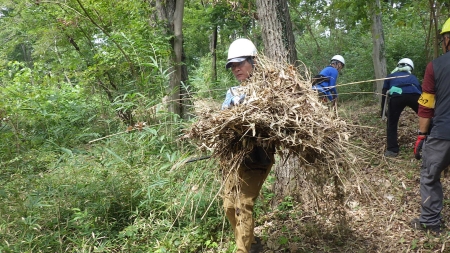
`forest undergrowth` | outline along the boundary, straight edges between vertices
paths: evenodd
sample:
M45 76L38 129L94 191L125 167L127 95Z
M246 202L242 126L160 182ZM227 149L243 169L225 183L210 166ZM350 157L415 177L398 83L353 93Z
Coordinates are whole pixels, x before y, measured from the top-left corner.
M219 196L220 184L215 161L208 159L185 164L186 159L203 155L195 152L189 141L180 141L177 135L171 135L164 123L154 121L142 129L112 136L93 143L86 142L80 146L26 151L15 159L1 161L0 186L0 252L234 252L234 239L230 228L224 217ZM412 150L416 136L417 122L415 113L409 108L402 113L399 129L399 143L402 149L398 158L383 158L385 143L385 124L380 117L379 105L370 100L359 100L339 103L339 114L352 128L351 141L354 145L361 167L355 168L357 179L363 184L346 185L345 215L340 218L324 215L324 208L307 197L301 204L287 197L274 208L271 207L273 174L267 180L255 208L256 220L256 234L262 238L265 252L450 252L447 246L449 239L448 232L438 237L413 230L409 227L409 221L419 215L419 174L420 162L414 158ZM443 176L444 196L448 196L448 178ZM448 199L445 199L443 217L449 217ZM181 129L187 123L179 123ZM306 185L304 195L309 193Z

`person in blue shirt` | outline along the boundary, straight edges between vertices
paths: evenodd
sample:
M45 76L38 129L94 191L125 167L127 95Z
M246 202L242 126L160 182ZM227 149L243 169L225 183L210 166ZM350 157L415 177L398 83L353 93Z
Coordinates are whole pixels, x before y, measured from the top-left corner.
M403 58L398 62L397 67L386 77L391 79L385 79L382 91L381 111L387 111L387 143L386 152L383 154L387 157L396 157L399 152L399 147L397 137L398 124L400 116L405 107L409 107L414 110L417 115L418 109L418 100L422 92L422 88L416 76L411 73L414 68L414 65L412 60L408 58ZM387 104L387 108L383 107Z
M333 101L335 104L338 94L336 87L336 83L338 76L340 72L345 66L345 62L344 58L340 55L336 55L332 57L329 66L325 67L318 75L320 79L317 83L312 86L313 89L318 91L320 96L325 102L329 101Z

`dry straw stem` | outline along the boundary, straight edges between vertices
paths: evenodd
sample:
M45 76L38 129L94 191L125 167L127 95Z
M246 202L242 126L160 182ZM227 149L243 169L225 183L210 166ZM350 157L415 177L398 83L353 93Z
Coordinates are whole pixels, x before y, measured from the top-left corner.
M244 103L225 110L199 110L198 119L187 132L186 136L192 139L202 151L206 150L213 151L212 156L218 159L222 169L226 173L237 169L242 163L245 157L256 145L266 147L276 147L282 160L288 157L297 157L304 163L310 165L302 168L317 170L318 175L330 177L336 176L342 180L342 176L356 159L347 147L348 145L349 133L346 122L338 117L330 108L321 102L317 93L311 89L310 74L304 66L300 69L288 64L282 64L271 61L263 56L258 56L256 67L251 77L240 85L239 92L246 94ZM325 182L328 180L319 180Z

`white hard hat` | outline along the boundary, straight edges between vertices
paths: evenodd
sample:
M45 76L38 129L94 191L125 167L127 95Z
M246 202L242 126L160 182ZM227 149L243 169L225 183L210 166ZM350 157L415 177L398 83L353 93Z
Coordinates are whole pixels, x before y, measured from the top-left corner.
M336 55L332 57L331 61L338 61L342 63L344 65L345 65L345 61L343 57L340 55Z
M229 68L232 62L240 62L244 61L248 56L252 57L257 55L257 51L255 46L250 40L242 38L241 38L232 42L228 50L228 54L226 67Z
M410 66L412 69L412 70L414 69L414 65L412 60L408 58L404 58L402 59L398 62L397 66L401 64L405 64Z

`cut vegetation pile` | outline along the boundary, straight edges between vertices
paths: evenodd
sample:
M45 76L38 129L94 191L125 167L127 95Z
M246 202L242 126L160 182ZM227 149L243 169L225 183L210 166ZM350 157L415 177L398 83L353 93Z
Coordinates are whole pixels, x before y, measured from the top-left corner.
M317 93L311 89L311 82L307 71L302 71L290 65L283 65L272 62L263 57L259 57L256 69L251 77L238 88L238 92L246 95L242 104L225 110L201 110L198 114L198 121L192 125L186 136L194 140L200 149L212 151L212 155L220 162L222 170L229 172L235 171L255 146L270 147L275 147L283 161L289 157L297 157L309 169L318 171L317 175L328 177L343 178L343 172L347 171L354 159L347 147L349 135L346 122L338 117L333 110L321 102ZM330 182L327 180L318 180L322 182Z

